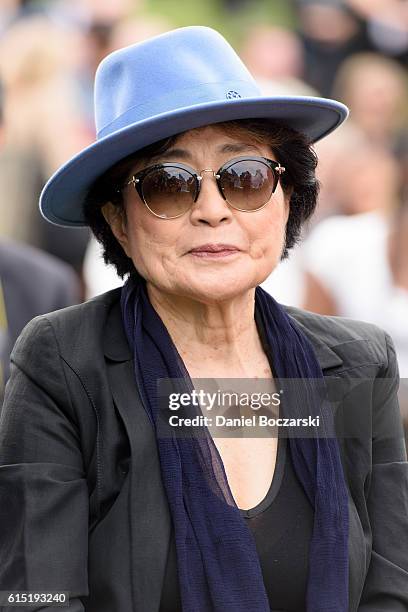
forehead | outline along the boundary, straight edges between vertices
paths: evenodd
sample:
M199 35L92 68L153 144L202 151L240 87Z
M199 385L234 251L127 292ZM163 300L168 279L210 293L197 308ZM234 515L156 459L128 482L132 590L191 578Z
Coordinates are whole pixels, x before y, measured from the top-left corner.
M196 154L210 154L226 161L232 157L246 154L251 155L271 156L272 148L262 136L252 133L244 127L238 126L226 126L213 124L206 126L192 129L176 136L170 146L164 151L145 159L145 163L155 163L164 159L171 161L175 159L188 161L193 159Z

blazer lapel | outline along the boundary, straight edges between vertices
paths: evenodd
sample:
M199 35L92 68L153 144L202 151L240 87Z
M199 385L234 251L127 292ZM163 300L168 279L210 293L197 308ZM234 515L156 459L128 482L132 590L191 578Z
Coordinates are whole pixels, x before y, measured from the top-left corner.
M162 481L159 456L155 433L143 406L135 381L132 356L122 327L119 306L115 305L109 316L105 341L105 353L109 380L114 402L124 423L129 439L131 449L130 490L129 510L131 541L131 569L134 610L159 611L171 531L171 518L167 498Z
M284 307L288 315L295 320L297 325L308 338L311 342L315 351L317 357L324 374L325 371L342 365L344 360L334 351L319 337L319 335L313 332L308 328L304 326L294 314L292 308Z
M360 518L352 495L350 491L350 475L348 470L344 469L345 478L348 489L349 532L348 545L349 567L349 612L357 612L366 569L366 547L365 538ZM309 339L313 346L324 375L330 378L331 370L340 366L344 363L340 355L330 348L318 335L307 328L300 322L289 307L287 310L289 315L293 317L298 325ZM334 391L339 390L343 393L341 385L346 384L333 372L334 379L329 383L328 388ZM343 465L345 468L345 457L347 453L344 437L340 434L338 437L339 447ZM333 404L334 418L337 415L338 401ZM340 388L334 385L338 382L340 383ZM372 401L368 397L366 401Z

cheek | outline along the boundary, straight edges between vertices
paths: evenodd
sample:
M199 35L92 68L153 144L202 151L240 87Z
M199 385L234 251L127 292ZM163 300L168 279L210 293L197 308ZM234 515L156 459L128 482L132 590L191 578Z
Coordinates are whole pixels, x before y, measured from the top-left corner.
M172 257L176 252L176 243L179 235L178 224L169 222L153 218L147 211L147 215L143 214L137 216L130 214L128 217L128 235L130 255L136 268L143 274L150 276L149 271L153 272L162 268L172 269Z
M265 213L262 219L258 220L254 224L249 236L251 255L254 258L272 258L277 261L283 249L285 238L285 233L288 214L288 208L283 205L278 205L269 209L265 208ZM271 202L272 206L275 203Z

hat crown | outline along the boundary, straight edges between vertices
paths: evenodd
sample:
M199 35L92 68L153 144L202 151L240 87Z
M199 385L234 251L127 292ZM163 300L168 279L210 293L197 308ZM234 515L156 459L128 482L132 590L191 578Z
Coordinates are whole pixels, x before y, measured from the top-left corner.
M229 121L258 118L280 122L304 134L311 142L315 142L336 129L347 117L349 109L339 102L325 98L288 95L263 95L258 84L229 43L216 30L203 26L191 26L176 29L112 53L99 64L95 79L95 115L97 139L58 169L43 188L40 198L40 210L44 218L57 225L70 226L86 225L83 206L94 182L105 172L121 160L143 148L170 136L203 126Z
M133 123L142 121L170 111L205 103L239 98L256 97L260 95L260 88L240 58L228 42L217 32L209 27L199 26L190 26L173 30L111 53L101 63L96 71L94 100L95 108L95 119L98 138L104 137Z

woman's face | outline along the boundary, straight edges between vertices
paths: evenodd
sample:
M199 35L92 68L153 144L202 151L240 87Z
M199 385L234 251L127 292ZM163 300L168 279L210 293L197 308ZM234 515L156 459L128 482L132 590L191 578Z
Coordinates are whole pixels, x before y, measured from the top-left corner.
M285 196L279 183L267 205L255 212L243 212L231 208L219 193L214 176L209 172L204 172L202 178L200 195L189 211L180 217L172 219L160 219L150 212L139 197L132 184L123 190L126 219L110 204L105 205L103 212L115 235L141 275L157 289L176 295L195 299L208 303L232 298L263 282L279 262L284 245L285 229L289 211L289 195ZM191 130L183 134L171 148L154 162L177 161L186 163L199 173L203 169L212 168L215 172L226 162L237 156L263 156L278 161L268 145L257 143L243 132L241 138L228 136L220 127L214 125ZM215 258L202 257L189 253L192 249L208 243L220 243L232 245L239 250L227 256ZM146 161L137 163L130 171L131 175L152 163ZM226 145L234 147L233 152L222 152ZM184 153L171 153L176 148Z

